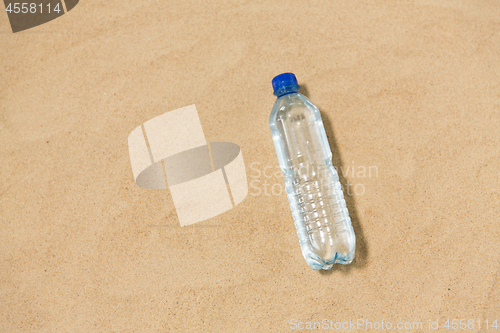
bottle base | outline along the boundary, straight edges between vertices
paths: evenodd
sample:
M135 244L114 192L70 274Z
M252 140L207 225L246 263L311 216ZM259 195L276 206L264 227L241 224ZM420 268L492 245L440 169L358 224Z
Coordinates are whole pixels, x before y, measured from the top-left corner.
M309 266L314 270L329 270L336 264L346 265L351 264L354 258L352 257L343 259L337 257L333 260L329 262L326 262L322 260L319 260L315 258L309 257L310 258L306 258L306 260Z
M323 270L329 270L333 267L335 263L333 264L325 265L322 267L320 268ZM353 260L348 260L350 261L341 261L335 262L338 264L347 265L351 263L352 263Z

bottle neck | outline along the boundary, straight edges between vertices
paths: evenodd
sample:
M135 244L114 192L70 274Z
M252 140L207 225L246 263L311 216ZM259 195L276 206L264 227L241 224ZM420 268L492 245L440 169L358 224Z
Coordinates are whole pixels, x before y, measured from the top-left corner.
M298 91L300 87L297 85L286 85L288 86L283 86L274 91L274 95L278 96L276 97L278 98L288 94L294 93L298 93Z

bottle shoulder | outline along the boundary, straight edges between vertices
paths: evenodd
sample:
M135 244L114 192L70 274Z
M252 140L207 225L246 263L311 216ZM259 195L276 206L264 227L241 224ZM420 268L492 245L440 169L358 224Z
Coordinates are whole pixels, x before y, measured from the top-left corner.
M275 125L276 120L291 117L303 116L309 119L316 119L320 117L320 113L318 108L305 96L299 93L292 93L280 97L276 101L271 112L269 121L271 126Z

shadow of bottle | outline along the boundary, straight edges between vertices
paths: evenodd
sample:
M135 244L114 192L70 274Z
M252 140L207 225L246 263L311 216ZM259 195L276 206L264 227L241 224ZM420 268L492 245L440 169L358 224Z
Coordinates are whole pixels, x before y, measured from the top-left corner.
M332 153L332 162L338 173L339 179L342 185L344 192L344 196L353 228L356 236L356 252L354 261L348 265L335 264L331 269L326 271L322 270L319 272L322 274L330 274L336 271L341 271L345 273L349 272L351 268L362 268L366 266L368 255L368 246L366 242L356 208L355 199L352 193L347 194L346 189L348 183L342 171L343 169L343 164L340 152L338 148L333 129L333 127L327 114L320 110L323 123ZM307 87L301 84L300 93L309 98Z

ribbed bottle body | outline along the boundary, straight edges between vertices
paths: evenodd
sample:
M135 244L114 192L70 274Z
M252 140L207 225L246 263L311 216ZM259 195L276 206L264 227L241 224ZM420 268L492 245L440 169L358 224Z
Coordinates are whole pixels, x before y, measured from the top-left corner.
M272 110L269 122L279 162L285 177L285 186L304 257L311 268L316 269L330 269L334 263L348 264L354 259L355 247L355 238L338 175L331 162L332 155L319 110L304 96L296 92L284 95L278 98Z

